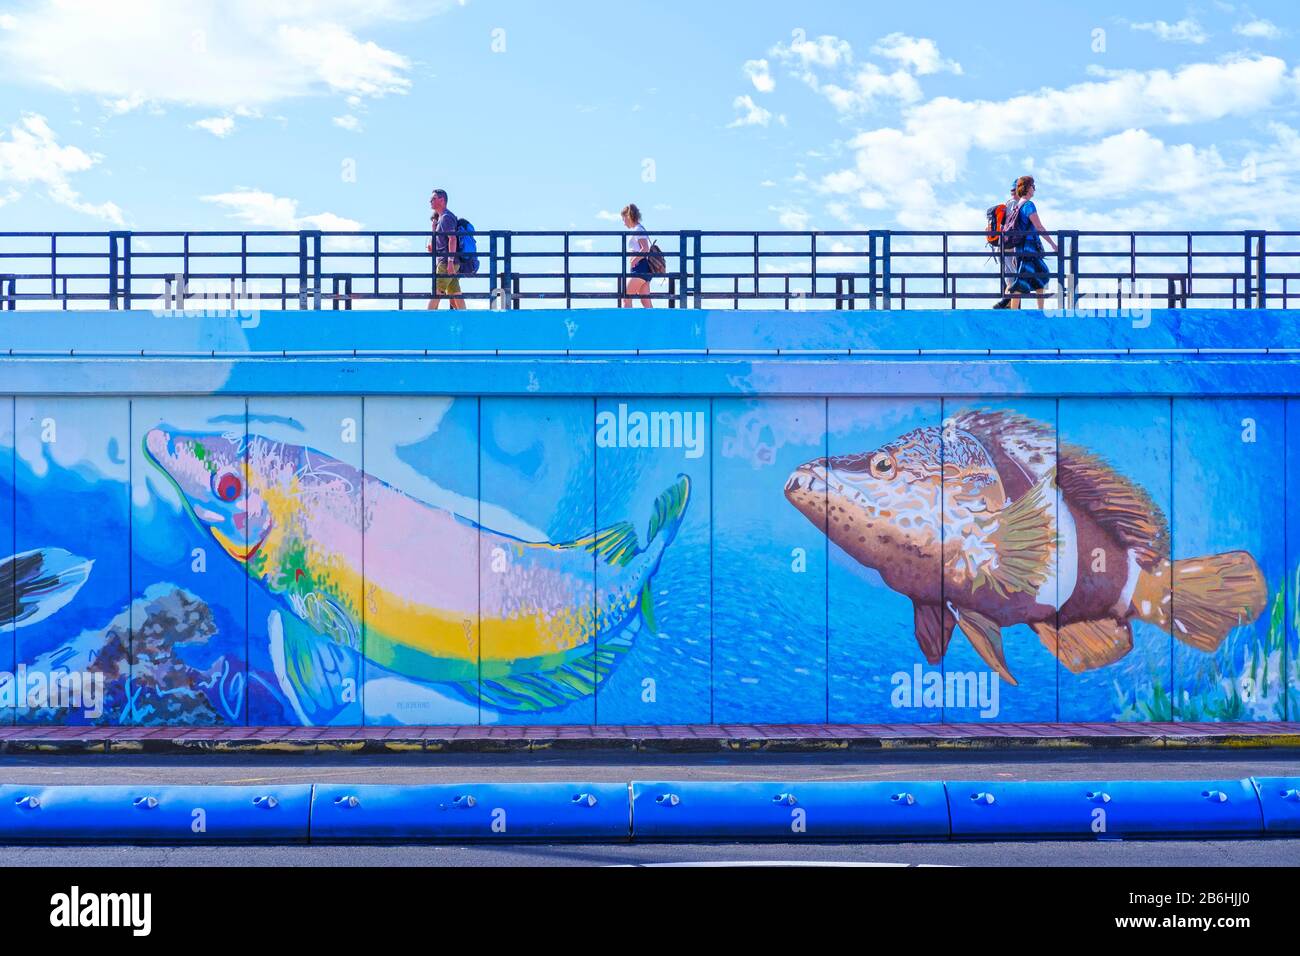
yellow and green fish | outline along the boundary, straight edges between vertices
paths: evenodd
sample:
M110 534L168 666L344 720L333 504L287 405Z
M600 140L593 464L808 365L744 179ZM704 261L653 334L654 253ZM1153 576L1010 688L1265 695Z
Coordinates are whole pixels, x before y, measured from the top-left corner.
M469 701L500 711L530 712L559 708L593 693L644 625L655 629L650 583L683 518L690 499L690 481L684 474L655 500L644 545L629 521L565 542L531 541L486 528L468 517L425 503L348 464L313 449L251 434L189 433L158 426L144 435L144 452L178 490L195 520L300 622L327 641L296 639L272 625L271 652L277 678L301 720L314 723L329 719L339 708L333 683L352 655L403 679L451 686ZM446 557L434 570L410 559L411 539L428 542L424 552ZM604 562L593 602L591 581L596 561Z

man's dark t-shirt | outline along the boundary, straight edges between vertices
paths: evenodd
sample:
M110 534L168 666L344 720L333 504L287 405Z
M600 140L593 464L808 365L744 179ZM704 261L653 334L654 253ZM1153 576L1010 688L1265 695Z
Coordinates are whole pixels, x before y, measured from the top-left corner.
M458 218L448 209L436 220L434 228L434 251L440 264L447 265L450 258L448 254L448 237L456 234L458 227Z

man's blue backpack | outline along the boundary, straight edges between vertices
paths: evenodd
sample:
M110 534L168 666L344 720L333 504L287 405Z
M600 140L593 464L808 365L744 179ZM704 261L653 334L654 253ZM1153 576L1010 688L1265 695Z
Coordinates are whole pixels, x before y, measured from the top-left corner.
M466 219L457 219L458 254L458 270L459 274L476 275L479 269L479 262L474 225Z

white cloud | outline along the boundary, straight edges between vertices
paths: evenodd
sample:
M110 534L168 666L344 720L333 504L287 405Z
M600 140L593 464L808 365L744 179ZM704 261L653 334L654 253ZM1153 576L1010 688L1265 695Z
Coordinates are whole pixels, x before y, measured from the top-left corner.
M18 26L18 19L9 14L0 14L0 30L15 30Z
M873 52L897 62L919 75L926 75L941 72L962 73L961 65L955 61L944 59L934 41L927 38L917 38L895 32L884 37L873 46Z
M1226 172L1227 166L1216 147L1198 148L1191 144L1169 145L1142 129L1130 129L1093 143L1076 145L1062 150L1046 162L1043 175L1064 192L1080 198L1095 199L1154 193L1182 193L1207 189Z
M333 124L343 129L354 132L360 131L361 127L360 120L355 115L349 114L332 117Z
M101 156L87 153L78 147L59 143L56 135L42 116L28 113L17 123L10 127L8 139L0 132L0 182L8 184L6 201L12 201L21 195L15 186L43 186L50 200L83 214L121 225L124 221L120 208L112 202L96 204L84 202L69 181L71 176L88 170L100 162Z
M947 70L960 74L960 65L942 58L934 41L894 33L882 38L872 50L900 65L888 73L875 63L866 62L856 66L851 45L846 41L832 35L823 35L814 40L796 38L789 44L778 44L770 50L773 57L786 64L797 78L827 99L838 112L847 115L868 112L881 102L914 103L923 96L915 75Z
M743 67L744 72L750 79L756 91L763 93L772 92L775 88L775 81L771 75L768 61L765 59L747 60Z
M600 210L595 215L596 220L618 223L622 222L621 216L617 213L607 210Z
M1248 38L1271 39L1279 39L1282 35L1282 30L1275 24L1268 20L1260 18L1239 24L1234 27L1234 33Z
M848 42L832 35L823 35L809 41L802 31L796 31L789 44L779 43L771 49L771 55L800 69L805 70L815 67L826 69L833 69L852 63L852 48Z
M901 69L885 74L875 64L867 63L854 73L846 87L829 83L821 86L820 91L837 111L844 113L856 113L870 111L881 99L909 103L919 100L922 95L919 84L911 74Z
M362 227L359 222L327 212L303 216L298 214L298 202L293 199L246 187L238 187L230 192L199 197L203 201L224 207L230 217L251 228L273 230L288 230L317 229L329 231L356 231Z
M729 128L747 126L768 126L774 118L781 124L785 123L784 115L775 116L772 112L756 104L750 95L743 95L735 98L733 102L733 107L739 114L728 126Z
M113 111L125 111L150 102L229 110L239 107L254 107L326 91L363 98L402 93L410 89L410 64L404 56L356 34L374 23L427 15L452 6L451 0L414 0L351 4L336 0L291 0L273 5L256 0L117 0L113 4L54 0L31 8L0 35L0 60L14 76L73 94L89 94L107 101Z
M782 206L769 206L769 211L776 213L779 224L784 229L794 231L807 231L811 222L811 216L805 209L795 206L786 205Z
M223 138L234 132L235 124L234 118L227 116L215 116L199 120L192 124L193 128L204 130L219 138Z
M1186 18L1171 24L1163 19L1152 22L1130 23L1131 28L1138 31L1149 32L1162 41L1197 44L1204 44L1209 36L1195 19Z
M1129 71L1105 80L1081 83L1062 89L1047 88L1003 101L973 100L939 97L905 110L902 128L885 127L861 132L850 142L855 158L853 166L824 176L818 186L825 193L856 196L869 209L883 199L896 205L907 195L907 215L929 221L948 212L952 204L940 203L936 188L960 181L973 149L1001 154L1027 148L1048 136L1097 136L1158 125L1178 126L1262 112L1300 89L1299 76L1277 57L1238 57L1215 63L1194 63L1176 70Z

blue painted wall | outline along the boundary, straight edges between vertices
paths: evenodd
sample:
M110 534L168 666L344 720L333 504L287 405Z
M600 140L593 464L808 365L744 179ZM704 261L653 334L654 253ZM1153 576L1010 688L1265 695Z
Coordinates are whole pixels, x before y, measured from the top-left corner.
M1128 318L990 325L985 314L827 316L658 312L659 326L595 313L503 315L496 329L471 316L455 331L444 316L321 317L321 355L293 357L283 314L264 314L251 329L234 320L128 314L111 335L98 322L87 354L67 355L74 319L54 315L45 331L4 318L6 397L0 398L0 540L13 584L0 625L0 719L27 724L605 724L1193 720L1277 720L1300 717L1300 527L1288 504L1300 499L1300 461L1287 438L1299 416L1292 314L1233 312L1234 332L1203 314L1154 313L1141 329ZM129 334L147 334L167 356L124 358L112 347ZM642 334L661 352L610 355ZM399 355L415 340L456 354Z

